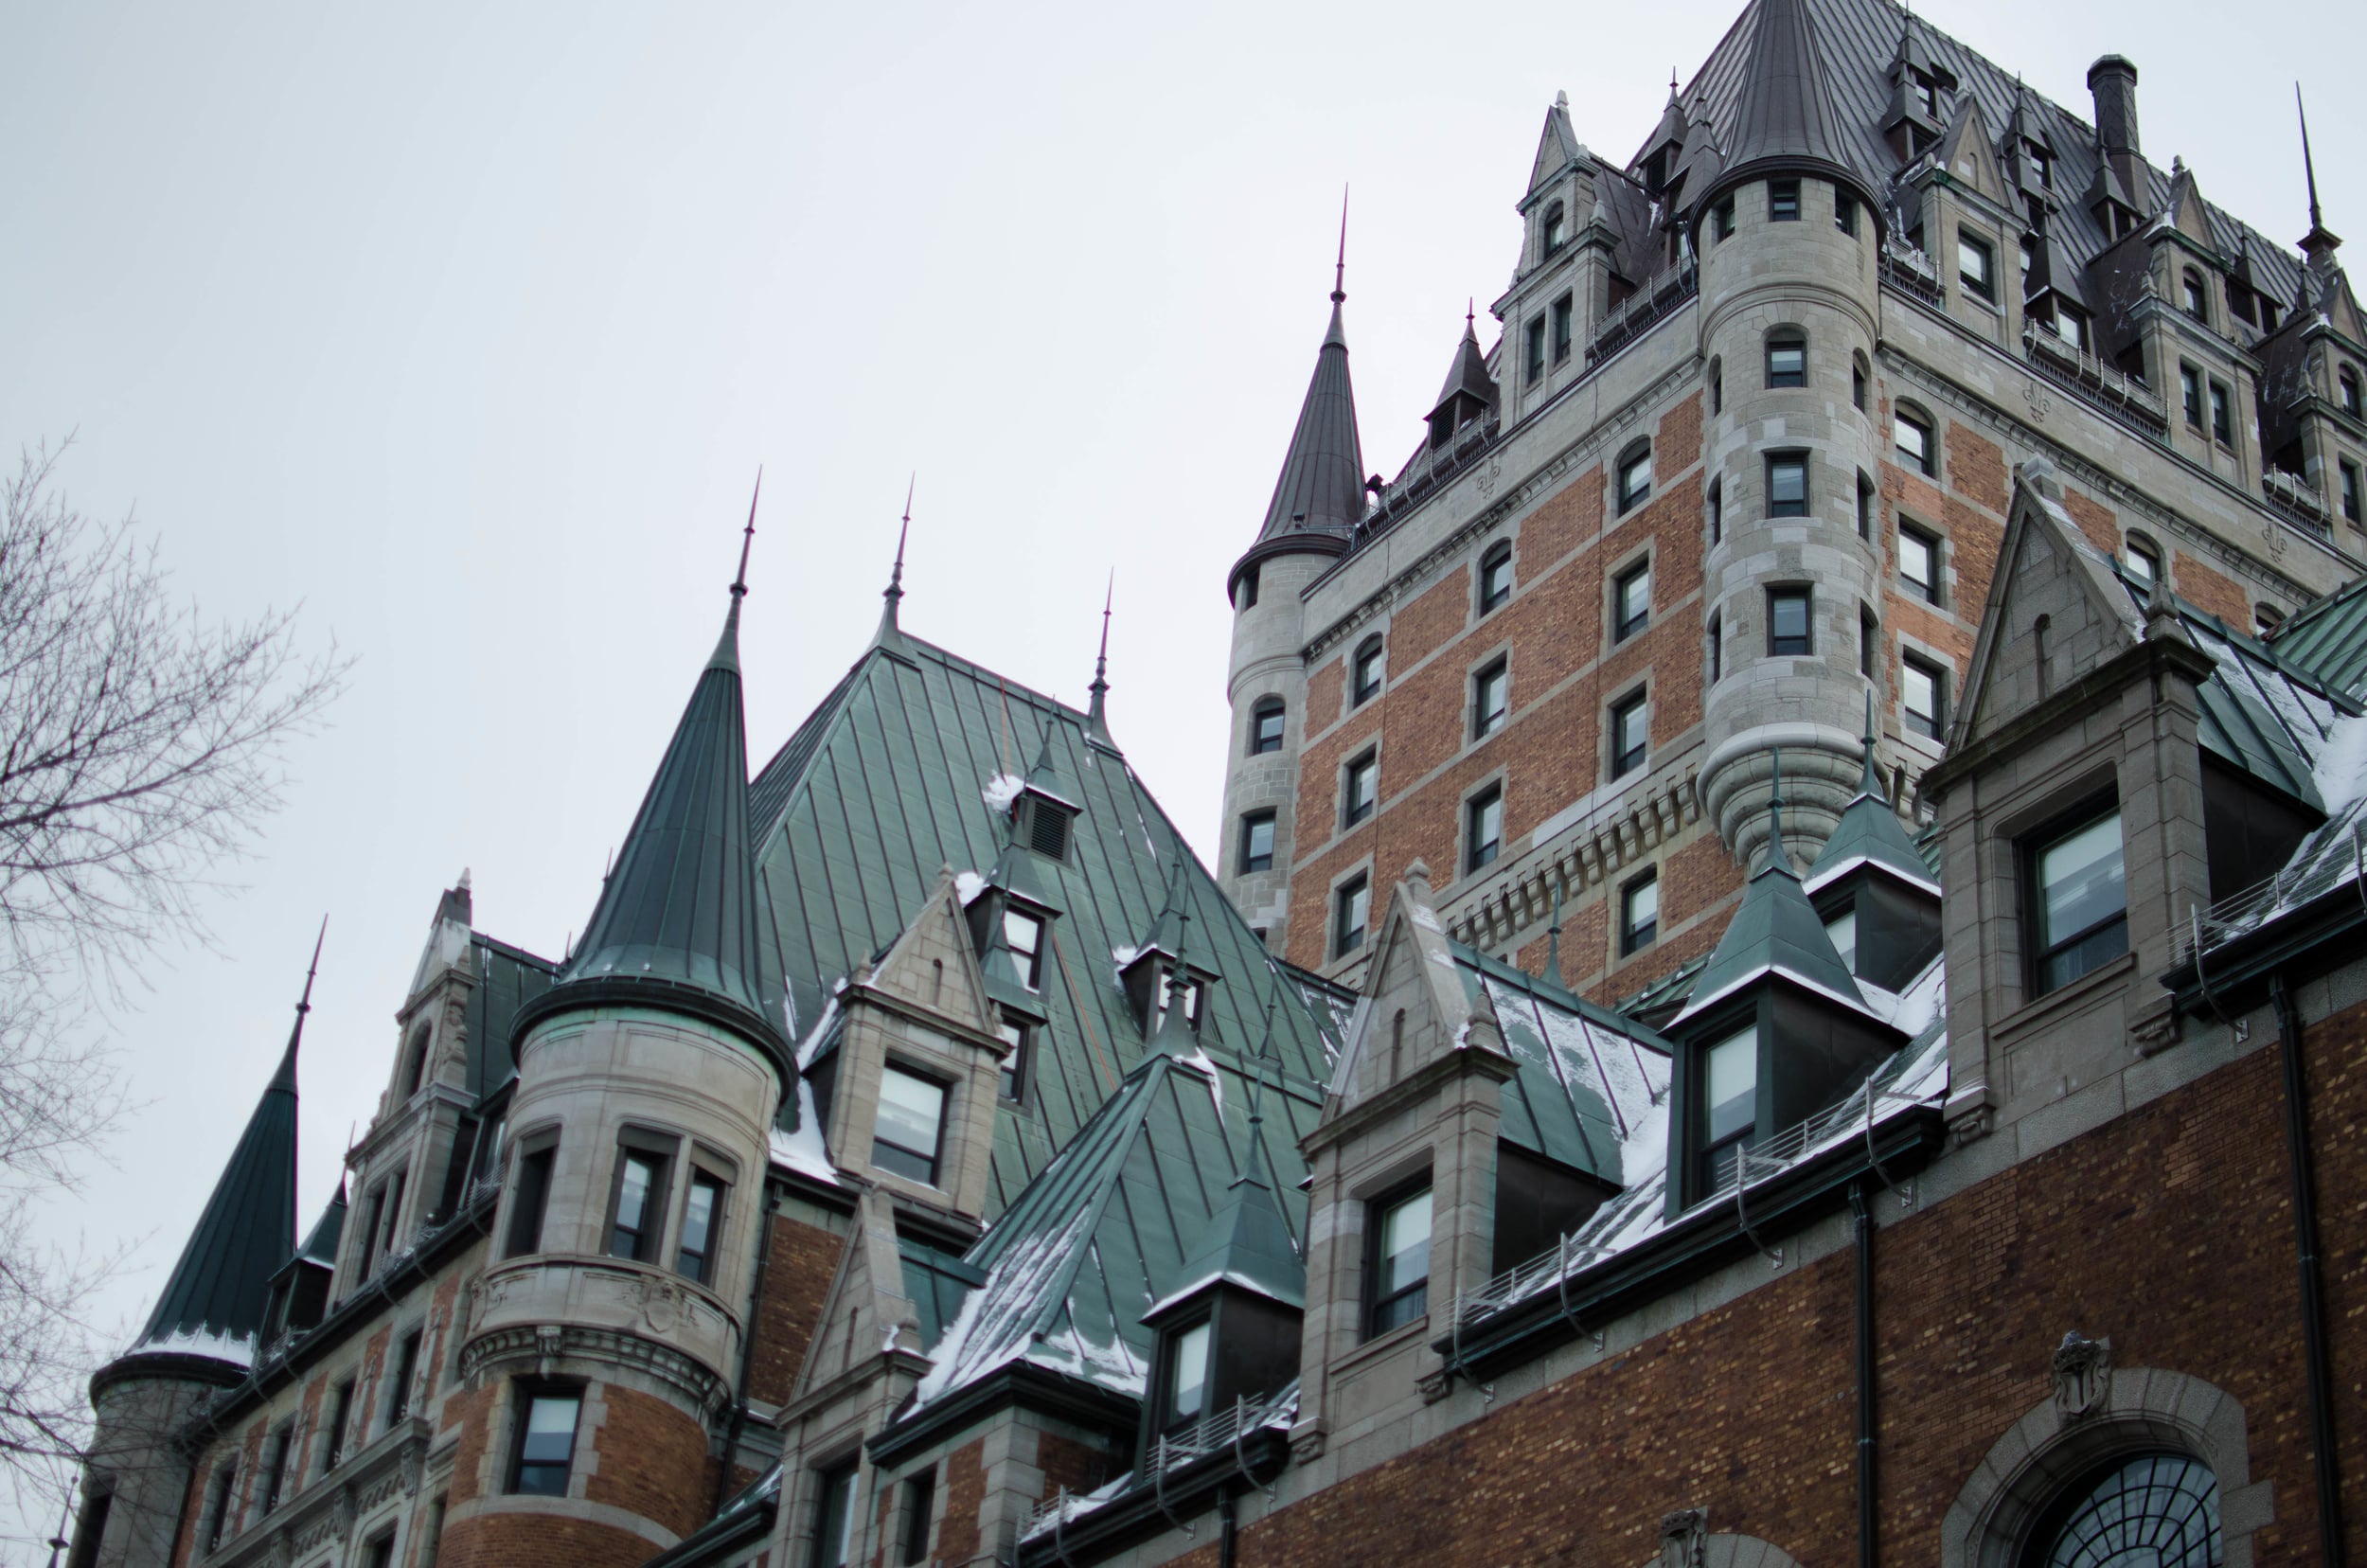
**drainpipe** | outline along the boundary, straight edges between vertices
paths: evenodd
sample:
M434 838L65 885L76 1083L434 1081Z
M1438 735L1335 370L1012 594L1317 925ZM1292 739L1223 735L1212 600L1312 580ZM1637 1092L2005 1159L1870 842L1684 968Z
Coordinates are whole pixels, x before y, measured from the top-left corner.
M2280 1033L2301 1302L2314 1452L2314 1467L2323 1559L2328 1568L2342 1568L2344 1559L2332 1405L2332 1372L2323 1312L2322 1273L2313 1179L2308 1150L2306 1093L2302 1057L2303 1021L2281 972L2270 976L2269 992Z
M1220 1530L1219 1542L1219 1568L1235 1568L1237 1560L1237 1523L1236 1497L1230 1489L1219 1490L1218 1505Z
M1873 1227L1862 1183L1853 1183L1848 1190L1855 1248L1855 1318L1857 1458L1857 1498L1860 1568L1875 1568L1878 1557L1876 1510L1877 1452L1875 1394L1876 1373L1874 1321Z
M718 1474L717 1488L710 1510L710 1519L720 1514L730 1494L732 1462L745 1426L753 1367L753 1354L757 1333L778 1201L777 1195L768 1190L760 1215L760 1236L735 1399Z

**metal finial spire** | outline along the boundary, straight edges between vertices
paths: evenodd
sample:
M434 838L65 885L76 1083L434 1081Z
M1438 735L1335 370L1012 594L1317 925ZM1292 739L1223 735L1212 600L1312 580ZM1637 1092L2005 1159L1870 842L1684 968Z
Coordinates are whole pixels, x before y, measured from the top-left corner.
M901 584L914 493L917 487L917 470L908 479L908 489L890 580L882 594L884 604L875 641L879 645L900 646L899 605L904 594Z
M1467 296L1467 333L1475 336L1475 296Z
M2306 125L2306 118L2301 87L2297 80L2295 86L2297 113L2299 117L2307 187L2310 220L2313 231L2323 227L2322 211L2314 173L2314 167Z
M311 1009L310 998L317 971L318 962L323 947L328 918L325 914L316 936L315 949L309 967L302 993L296 1007L299 1022Z
M1106 731L1105 698L1110 686L1106 678L1108 643L1114 584L1114 570L1112 566L1106 588L1100 640L1094 679L1090 686L1089 722L1094 728Z
M1672 65L1671 69L1669 86L1669 100L1672 104L1677 101L1680 90L1679 83L1679 71L1677 66Z
M760 492L762 469L760 464L753 491L749 517L743 532L743 547L737 573L730 590L735 602L747 594L746 574L753 540L755 520Z
M1338 256L1335 267L1335 287L1330 296L1335 305L1342 303L1345 298L1344 284L1344 245L1347 212L1348 187L1344 184L1343 205Z

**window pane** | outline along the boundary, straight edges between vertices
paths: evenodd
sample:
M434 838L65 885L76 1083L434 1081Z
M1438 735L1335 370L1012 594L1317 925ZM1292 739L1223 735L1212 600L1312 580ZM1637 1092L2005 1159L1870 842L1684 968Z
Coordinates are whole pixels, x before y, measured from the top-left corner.
M721 1185L710 1177L701 1176L693 1181L686 1205L679 1251L678 1271L703 1283L721 1192Z
M1402 1302L1416 1299L1403 1294L1426 1284L1429 1273L1429 1256L1432 1221L1432 1193L1426 1189L1389 1207L1382 1217L1377 1299L1385 1303L1395 1296ZM1386 1327L1409 1320L1424 1310L1425 1303L1418 1302L1407 1309L1401 1305L1392 1323L1376 1326Z
M933 1182L945 1098L944 1087L891 1067L882 1070L875 1136L874 1164L918 1180Z
M1929 472L1929 447L1928 433L1920 424L1910 419L1902 417L1895 420L1895 443L1898 451L1919 469Z
M1809 633L1808 597L1805 593L1785 592L1772 595L1770 601L1771 650L1776 654L1805 654L1810 651Z
M1205 1399L1210 1325L1202 1321L1178 1336L1174 1345L1170 1384L1170 1417L1176 1420L1197 1417L1201 1411Z
M823 1477L817 1515L813 1560L817 1568L845 1568L851 1560L855 1509L853 1504L855 1474L851 1465Z
M1806 510L1807 471L1806 457L1793 455L1771 459L1769 469L1771 513L1777 516L1805 515Z
M1346 820L1350 825L1363 820L1371 814L1377 803L1377 762L1371 758L1364 758L1351 764L1348 772L1346 796Z
M1506 717L1508 705L1508 671L1500 665L1482 672L1478 679L1475 704L1475 728L1478 735L1484 737L1501 728Z
M1769 385L1773 386L1797 386L1805 384L1805 345L1797 342L1772 344L1768 351Z
M1705 1055L1705 1144L1716 1144L1751 1127L1754 1119L1757 1060L1757 1040L1754 1026L1714 1044Z
M2039 859L2041 944L2049 947L2126 911L2124 864L2119 815L2116 811L2042 849Z
M1934 673L1917 663L1907 661L1902 664L1902 698L1910 730L1930 738L1938 739L1938 705L1937 684Z
M1639 752L1646 748L1648 739L1648 712L1646 704L1639 703L1628 706L1620 716L1619 738L1623 751Z
M1932 544L1928 539L1909 531L1902 531L1899 537L1899 550L1902 577L1929 598L1934 579Z
M1262 708L1255 714L1253 754L1262 754L1278 751L1283 743L1284 711L1280 704Z
M1242 867L1244 872L1268 870L1272 868L1274 849L1275 819L1271 813L1245 819Z
M1826 923L1825 930L1843 964L1854 971L1856 942L1856 914L1853 908Z
M1648 566L1628 573L1618 582L1618 634L1623 637L1631 635L1648 621L1651 599L1651 585Z

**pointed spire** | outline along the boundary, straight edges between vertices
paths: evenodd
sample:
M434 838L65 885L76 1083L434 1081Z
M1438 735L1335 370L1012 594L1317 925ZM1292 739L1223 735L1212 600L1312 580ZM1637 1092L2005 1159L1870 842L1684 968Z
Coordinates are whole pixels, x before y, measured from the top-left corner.
M917 483L917 470L908 480L908 490L890 581L882 595L884 605L874 641L879 646L902 646L899 619L900 599L905 596L901 584L913 497Z
M697 1017L733 1030L774 1065L786 1086L794 1082L789 1046L778 1019L778 996L764 979L757 940L756 871L749 820L743 703L736 637L755 512L755 501L723 633L715 653L703 670L606 879L583 937L553 985L519 1010L511 1025L512 1050L538 1020L579 1007L626 1001Z
M1107 674L1109 634L1114 586L1114 570L1112 566L1106 585L1099 648L1096 657L1094 680L1089 686L1088 738L1108 744L1112 744L1107 723L1106 698L1110 688Z
M1335 268L1335 286L1330 297L1336 308L1344 302L1344 248L1349 187L1344 184L1343 203L1338 251ZM1334 318L1336 328L1338 312L1335 308Z
M1721 186L1730 184L1745 170L1795 169L1846 177L1872 206L1874 195L1845 157L1821 49L1806 0L1758 0L1758 15L1748 60L1734 135Z
M1467 329L1459 341L1447 376L1428 418L1433 423L1433 437L1450 435L1477 414L1499 410L1501 394L1497 381L1488 373L1485 353L1481 349L1476 337L1474 308L1467 310ZM1437 428L1443 415L1446 428Z
M2331 269L2333 253L2341 243L2340 240L2325 228L2314 171L2314 166L2301 89L2298 80L2295 85L2297 115L2299 118L2309 207L2310 230L2299 243L2308 261L2310 270L2322 274Z
M271 1277L294 1253L297 1139L297 1055L325 931L325 920L296 1010L295 1022L280 1062L239 1139L133 1353L177 1352L246 1365L264 1325Z
M1847 805L1804 882L1804 891L1813 894L1856 869L1866 867L1884 872L1936 900L1941 888L1897 816L1883 785L1877 758L1872 689L1868 689L1862 748L1862 772L1858 793Z
M1341 245L1336 262L1331 318L1286 457L1258 536L1258 543L1307 535L1306 543L1327 553L1339 553L1363 510L1364 477L1343 321L1345 207L1344 195Z
M1148 1317L1165 1317L1175 1305L1222 1284L1262 1295L1293 1309L1305 1309L1305 1269L1280 1210L1263 1149L1262 1100L1265 1063L1272 1037L1273 1002L1267 1004L1264 1042L1250 1062L1251 1085L1248 1102L1247 1149L1240 1171L1213 1213L1200 1241L1179 1273L1184 1287L1156 1304Z

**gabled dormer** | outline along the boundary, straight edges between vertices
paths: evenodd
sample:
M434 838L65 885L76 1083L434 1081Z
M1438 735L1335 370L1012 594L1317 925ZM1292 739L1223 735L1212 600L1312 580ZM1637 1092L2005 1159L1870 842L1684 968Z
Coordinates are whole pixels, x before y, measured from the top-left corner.
M1047 722L1039 753L1011 806L1011 846L1021 847L1055 865L1068 864L1073 852L1073 826L1081 810L1067 779L1055 761L1053 747L1054 723Z
M1876 762L1872 703L1869 696L1860 784L1802 884L1844 967L1865 984L1895 993L1904 990L1939 952L1942 939L1940 885L1903 827L1886 793Z
M1467 314L1467 330L1459 344L1437 401L1427 418L1429 449L1434 453L1452 444L1458 433L1475 423L1483 423L1497 417L1500 403L1500 388L1478 344L1473 316ZM1560 326L1565 334L1573 325L1565 319ZM1566 337L1561 345L1564 354L1570 350Z
M2142 220L2142 213L2116 167L2110 159L2100 159L2094 176L2082 198L2083 205L2095 216L2108 243L2116 242L2133 233Z
M1209 1016L1209 989L1220 978L1210 955L1192 935L1189 867L1180 846L1171 868L1165 901L1139 943L1124 956L1117 972L1135 1020L1146 1040L1153 1039L1165 1026L1170 1011L1195 1035Z
M299 1333L317 1326L325 1312L349 1202L344 1183L296 1250L272 1277L263 1337L266 1344L291 1333Z
M1647 196L1658 202L1675 183L1693 129L1685 110L1680 100L1678 83L1672 74L1669 96L1662 116L1630 171L1641 182Z
M1077 809L1052 762L1049 726L1037 762L1005 807L1006 842L978 896L970 900L966 915L972 948L985 978L987 994L1011 1017L1040 1025L1047 1016L1042 999L1052 963L1052 932L1062 910L1059 868L1073 851L1073 827Z
M1779 756L1775 757L1767 846L1736 913L1697 981L1685 1007L1664 1032L1676 1045L1667 1158L1667 1215L1671 1217L1747 1182L1749 1153L1780 1142L1811 1116L1842 1101L1907 1037L1868 1004L1805 890L1784 845Z
M1890 69L1891 99L1881 126L1896 158L1909 164L1936 145L1948 116L1956 79L1936 62L1909 11L1905 18L1900 40Z
M2046 117L2036 111L2025 89L2017 80L2015 104L1997 145L1999 162L2007 186L2020 201L2035 226L2062 204L2056 187L2058 152Z

